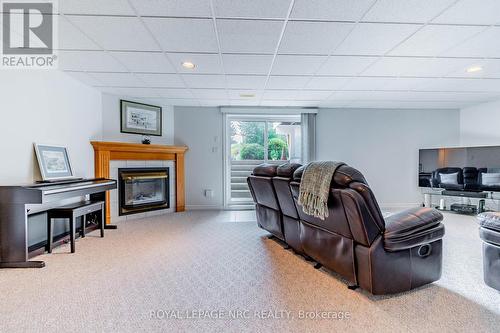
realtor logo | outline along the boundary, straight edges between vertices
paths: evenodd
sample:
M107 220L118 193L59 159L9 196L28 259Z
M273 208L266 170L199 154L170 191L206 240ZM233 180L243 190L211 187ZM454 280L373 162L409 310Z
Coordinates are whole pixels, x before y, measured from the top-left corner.
M57 19L54 1L26 2L28 1L3 1L2 6L3 29L2 34L2 68L55 68L57 57L54 53L55 31Z

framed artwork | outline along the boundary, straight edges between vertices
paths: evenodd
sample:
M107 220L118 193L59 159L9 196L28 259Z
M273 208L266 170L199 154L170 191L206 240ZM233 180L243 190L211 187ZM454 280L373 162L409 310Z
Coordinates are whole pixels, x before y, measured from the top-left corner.
M41 175L44 181L62 179L75 178L69 156L67 148L63 146L59 146L39 144L34 143L35 151Z
M162 136L162 107L122 100L120 100L121 118L121 132L124 133L136 134L152 136Z

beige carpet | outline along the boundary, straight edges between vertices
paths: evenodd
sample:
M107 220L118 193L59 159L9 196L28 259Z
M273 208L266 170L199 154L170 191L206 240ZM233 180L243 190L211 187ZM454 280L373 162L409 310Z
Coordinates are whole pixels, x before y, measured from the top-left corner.
M474 218L448 214L445 220L446 228L443 277L439 282L412 292L386 297L373 297L361 291L350 291L338 277L322 270L315 270L312 265L266 237L266 233L257 228L250 212L192 212L123 222L117 230L108 230L105 238L91 237L77 241L77 254L67 254L68 246L60 247L54 254L39 256L48 263L45 269L19 270L0 270L0 332L32 331L123 332L153 331L194 332L336 332L498 332L500 325L500 293L485 286L482 280L481 246ZM226 318L183 319L167 318L167 311L178 310L181 317L189 310L219 311L222 318L238 308L247 318L230 320ZM327 316L350 315L348 319L299 319L300 311L325 311ZM270 311L288 311L290 318L265 318L256 318L255 310L267 317Z

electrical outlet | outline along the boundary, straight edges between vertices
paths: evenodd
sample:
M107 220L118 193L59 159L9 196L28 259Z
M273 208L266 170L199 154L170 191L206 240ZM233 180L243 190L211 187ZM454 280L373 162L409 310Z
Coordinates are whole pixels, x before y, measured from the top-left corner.
M213 198L214 194L214 191L211 189L205 189L204 192L205 197L208 198Z

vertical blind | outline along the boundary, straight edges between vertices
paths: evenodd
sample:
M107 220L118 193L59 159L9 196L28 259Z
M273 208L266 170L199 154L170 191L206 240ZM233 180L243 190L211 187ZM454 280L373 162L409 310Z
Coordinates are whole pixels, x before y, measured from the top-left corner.
M316 159L316 113L301 113L302 149L302 160L303 164L305 164Z

